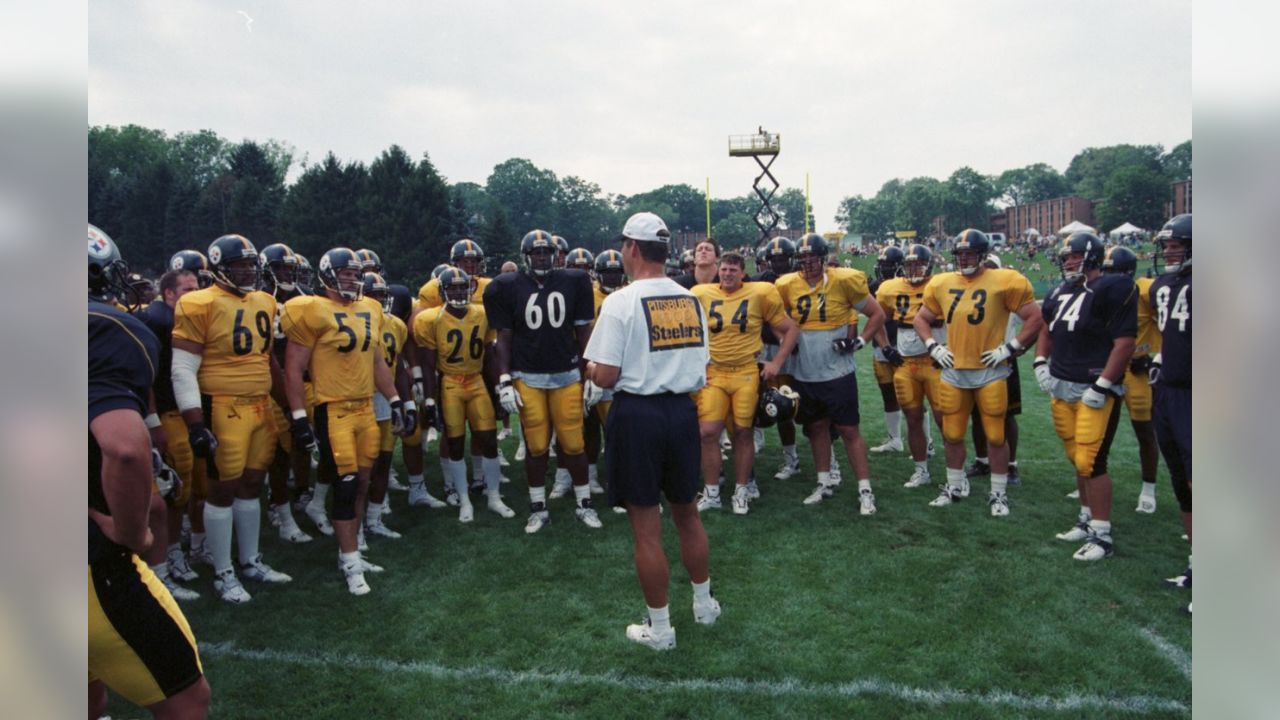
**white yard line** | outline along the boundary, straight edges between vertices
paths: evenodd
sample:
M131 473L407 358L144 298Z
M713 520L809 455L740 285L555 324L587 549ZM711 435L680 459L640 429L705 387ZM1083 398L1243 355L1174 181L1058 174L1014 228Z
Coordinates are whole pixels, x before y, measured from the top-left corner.
M1142 628L1139 633L1152 645L1189 680L1192 676L1192 659L1189 653L1165 639L1149 628Z
M1161 712L1189 712L1187 705L1177 700L1149 696L1107 697L1096 695L1068 694L1061 697L1020 695L1006 691L972 692L943 688L918 688L871 678L840 683L814 683L796 679L765 681L731 678L667 680L617 674L588 674L571 670L551 671L518 671L482 666L454 668L428 662L391 660L374 656L333 653L305 653L265 649L241 649L230 643L206 643L200 643L200 652L207 657L319 667L343 667L389 673L420 675L443 680L482 680L503 683L578 686L600 686L647 692L685 691L759 695L779 697L804 696L824 698L883 697L935 706L965 703L1022 710ZM638 652L651 652L639 647Z

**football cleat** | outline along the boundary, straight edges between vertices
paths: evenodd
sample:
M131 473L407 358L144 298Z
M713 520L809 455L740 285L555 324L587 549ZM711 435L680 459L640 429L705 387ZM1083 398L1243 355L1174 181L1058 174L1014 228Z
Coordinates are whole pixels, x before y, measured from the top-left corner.
M514 455L514 460L518 462L526 460L527 450L522 436L520 442Z
M345 562L339 559L339 569L343 574L346 581L348 590L352 595L361 596L368 594L371 590L364 577L363 566L360 560L349 562Z
M860 514L866 516L875 514L877 510L875 502L875 498L873 492L869 489L863 489L859 491Z
M362 555L360 557L360 562L363 572L370 573L380 573L384 572L385 568L369 561Z
M170 548L167 554L167 560L171 576L177 580L185 582L190 582L196 580L199 576L191 567L186 557L179 548Z
M800 472L800 466L798 458L789 461L785 456L779 469L774 476L774 480L787 480L794 476Z
M696 623L710 626L715 624L722 611L719 602L712 596L706 601L701 602L695 599L693 605L693 612Z
M411 506L425 506L434 509L446 507L447 503L431 495L427 490L424 484L409 487L408 504Z
M368 532L373 535L390 539L400 539L402 534L390 528L380 521L373 523L366 522L365 528Z
M334 531L323 507L317 506L312 502L307 504L304 510L305 514L309 517L323 535L328 536L332 536Z
M169 591L175 600L182 602L193 601L199 599L199 593L193 590L179 586L174 581L172 577L166 576L162 577L158 576L163 584Z
M594 529L602 528L602 524L594 507L590 497L580 500L575 510L575 517L585 525Z
M1142 495L1139 499L1137 507L1135 509L1136 512L1146 514L1151 514L1155 513L1157 505L1155 496L1148 496Z
M962 483L959 489L960 497L965 498L969 497L970 493L970 484L968 478L965 478Z
M299 495L297 499L292 502L292 508L293 512L304 513L307 506L311 501L314 495L309 491L305 491Z
M401 481L394 469L389 470L388 486L388 490L403 492L408 490L408 486Z
M1021 477L1017 465L1009 464L1007 471L1007 485L1012 486L1021 486Z
M258 553L250 562L241 565L241 573L245 578L259 582L277 584L291 582L293 577L273 569L262 561L262 554Z
M1058 533L1054 536L1059 540L1071 542L1079 542L1088 538L1090 530L1087 521L1082 520L1070 529L1064 532Z
M842 482L842 474L838 462L832 462L829 472L829 484L833 487L839 486Z
M901 438L889 438L883 443L877 446L872 447L868 450L873 453L899 452L903 452L903 444Z
M739 486L735 491L732 497L732 510L735 515L745 515L749 513L749 492L746 486Z
M991 471L989 463L975 459L965 470L966 476L968 478L980 477L989 475Z
M945 483L941 488L940 494L928 504L933 507L945 507L960 501L965 496L961 494L961 489Z
M1087 561L1096 561L1109 557L1114 553L1113 544L1109 536L1100 536L1092 533L1086 543L1073 554L1074 560Z
M510 428L502 427L498 431L496 440L500 442L505 440L506 438L510 436L511 432Z
M515 511L505 504L498 494L488 495L488 501L487 505L489 510L504 518L511 518L515 516Z
M210 552L204 547L199 548L192 548L188 553L187 557L191 565L202 564L213 568L213 562Z
M481 476L472 478L468 487L469 492L473 493L482 494L485 492L487 487L483 476Z
M222 600L235 604L242 604L251 601L251 595L246 591L231 567L215 575L214 584L215 591Z
M269 515L276 520L275 524L278 529L279 537L284 541L296 544L302 544L310 542L314 539L299 528L293 517L288 504L272 507Z
M818 484L815 490L803 500L803 504L808 505L815 505L833 497L834 493L834 486L830 485Z
M749 500L758 500L761 496L759 487L755 479L751 479L746 486Z
M461 503L457 490L450 484L446 491L445 503L449 506L458 507Z
M644 623L629 625L626 629L626 637L633 642L646 646L658 651L674 649L676 645L676 640L674 628L665 633L660 634L655 632L651 626L650 622L647 618Z
M459 507L458 521L461 523L471 523L474 519L474 506L469 500Z
M989 495L989 504L992 517L1003 517L1009 515L1009 501L1006 493L1002 492L991 492Z
M625 515L627 512L626 508L621 506L614 506L612 509L615 514L620 514Z
M510 460L509 462L499 447L498 455L499 467L510 467ZM500 481L503 482L509 482L509 479L503 476Z
M732 442L728 435L727 431L723 430L720 439L720 446L723 451L730 451L732 448Z
M1165 583L1172 587L1186 589L1192 589L1192 570L1190 566L1180 575L1165 579Z
M756 454L761 453L764 448L765 442L764 433L762 428L757 427L753 431L753 438L754 450Z
M1066 495L1067 498L1072 499L1079 499L1079 489L1077 488L1071 492Z
M904 487L910 488L923 487L931 484L931 476L927 469L917 467L907 482L904 483Z
M588 484L590 493L593 495L600 495L605 494L605 490L596 478L590 478Z
M697 510L700 512L713 509L718 510L722 508L721 499L719 495L711 496L705 491L699 495L697 502Z
M439 437L439 432L433 427L429 427L424 437L424 444L428 445L437 441Z
M546 502L535 502L530 504L530 515L525 530L526 534L534 534L538 532L550 522L549 513L546 509Z
M572 485L572 478L567 470L562 468L557 469L553 486L548 496L551 499L558 499L563 497L569 492Z

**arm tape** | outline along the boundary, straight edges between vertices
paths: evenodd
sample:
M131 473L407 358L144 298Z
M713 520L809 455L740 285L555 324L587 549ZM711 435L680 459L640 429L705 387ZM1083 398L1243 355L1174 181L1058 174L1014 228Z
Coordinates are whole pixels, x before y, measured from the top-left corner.
M202 358L200 356L175 347L172 352L172 367L171 374L175 398L178 409L184 411L201 408L201 395L197 377Z

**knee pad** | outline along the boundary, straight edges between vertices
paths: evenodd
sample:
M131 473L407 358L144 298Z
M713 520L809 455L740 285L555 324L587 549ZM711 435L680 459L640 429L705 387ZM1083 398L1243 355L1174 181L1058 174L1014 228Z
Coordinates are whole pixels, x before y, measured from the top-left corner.
M341 475L333 486L333 506L332 519L341 521L356 520L356 503L358 491L358 476L355 472Z
M966 439L966 431L969 418L967 413L957 413L944 414L942 420L942 427L944 439L946 442L954 444L959 443L964 443Z
M1001 445L1005 444L1005 415L988 415L984 413L981 416L981 424L989 445Z

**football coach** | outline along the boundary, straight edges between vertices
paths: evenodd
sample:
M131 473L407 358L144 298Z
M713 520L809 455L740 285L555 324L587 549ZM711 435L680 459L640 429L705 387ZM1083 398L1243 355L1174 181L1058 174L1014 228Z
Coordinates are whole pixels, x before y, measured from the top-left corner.
M637 573L648 609L647 622L626 627L626 638L659 651L673 649L676 641L668 606L669 569L663 546L659 494L666 494L678 533L681 557L692 581L694 621L707 625L714 624L722 609L711 593L709 573L709 542L694 502L699 486L700 450L697 412L693 394L705 385L705 371L709 358L706 322L696 297L664 275L664 264L670 251L670 233L664 222L654 213L642 212L629 217L620 238L623 265L630 284L606 296L584 356L589 362L584 398L588 407L598 400L603 389L615 389L605 428L605 460L609 504L626 508L633 530Z

